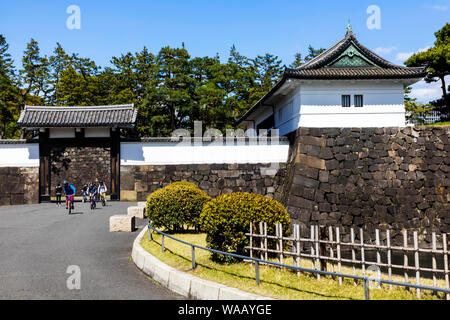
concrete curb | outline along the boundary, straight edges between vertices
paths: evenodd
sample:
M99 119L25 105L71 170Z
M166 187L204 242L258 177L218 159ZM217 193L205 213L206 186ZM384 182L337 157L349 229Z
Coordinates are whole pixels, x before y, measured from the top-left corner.
M159 260L144 249L140 244L142 238L147 230L147 226L142 230L134 241L132 251L132 258L137 267L146 274L170 290L188 298L202 300L272 300L274 299L262 296L246 292L230 287L190 275L175 269Z

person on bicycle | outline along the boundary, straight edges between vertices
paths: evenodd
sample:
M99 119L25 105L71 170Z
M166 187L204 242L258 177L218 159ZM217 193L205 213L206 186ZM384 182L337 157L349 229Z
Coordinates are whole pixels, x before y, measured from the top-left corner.
M69 184L65 179L64 181L64 185L63 189L66 197L66 209L70 208L69 207L69 202L71 205L72 211L74 208L74 196L76 192L76 191L75 187L71 184Z
M90 199L91 199L94 201L94 205L96 201L96 196L98 191L97 187L92 181L88 188L88 192Z
M106 184L102 181L101 180L98 188L98 192L100 196L100 198L104 198L105 203L106 201L106 195L107 189Z

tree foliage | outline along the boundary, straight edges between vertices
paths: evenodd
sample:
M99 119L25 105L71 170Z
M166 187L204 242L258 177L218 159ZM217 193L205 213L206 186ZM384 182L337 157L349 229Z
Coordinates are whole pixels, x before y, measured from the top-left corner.
M430 48L425 51L414 54L404 63L410 67L416 67L425 66L428 73L425 79L427 83L439 81L441 82L442 98L432 103L435 105L441 113L444 119L450 119L450 111L449 98L446 85L445 76L450 75L450 24L446 23L444 27L439 30L435 33L436 40L433 47Z
M414 123L419 124L425 124L425 118L435 109L433 105L429 104L423 104L415 102L418 99L409 97L409 95L411 92L411 87L406 87L405 90L404 102L406 115L406 119Z

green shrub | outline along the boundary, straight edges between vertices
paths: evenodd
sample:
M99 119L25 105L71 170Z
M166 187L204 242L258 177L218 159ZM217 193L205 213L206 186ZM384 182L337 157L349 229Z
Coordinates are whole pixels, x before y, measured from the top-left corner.
M163 188L158 189L148 196L147 200L146 209L147 214L153 225L158 228L163 227L171 231L178 231L183 230L185 226L190 227L194 227L199 231L199 217L205 203L212 199L207 194L195 185L184 181L171 184Z
M209 247L214 249L232 253L244 254L245 246L249 246L249 238L244 234L249 232L250 222L267 222L267 232L274 235L276 223L281 223L283 227L283 234L288 235L290 231L289 229L290 219L289 215L283 205L276 200L257 194L236 192L222 195L204 205L200 218L201 227L207 234L207 242ZM218 254L212 254L212 259L216 261L225 262L231 262L236 260L230 257Z

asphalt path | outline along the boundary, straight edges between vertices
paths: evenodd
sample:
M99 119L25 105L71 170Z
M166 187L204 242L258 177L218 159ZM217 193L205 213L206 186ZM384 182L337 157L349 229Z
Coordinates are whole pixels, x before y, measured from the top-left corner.
M76 202L74 212L69 216L65 208L50 203L34 205L8 206L0 207L0 299L144 299L148 300L161 299L181 299L181 297L162 287L140 271L131 260L132 242L145 224L145 220L137 220L138 231L127 233L109 233L109 216L117 214L126 214L127 207L136 204L128 202L108 202L106 207L98 206L92 211L87 203ZM79 282L80 289L72 288Z

